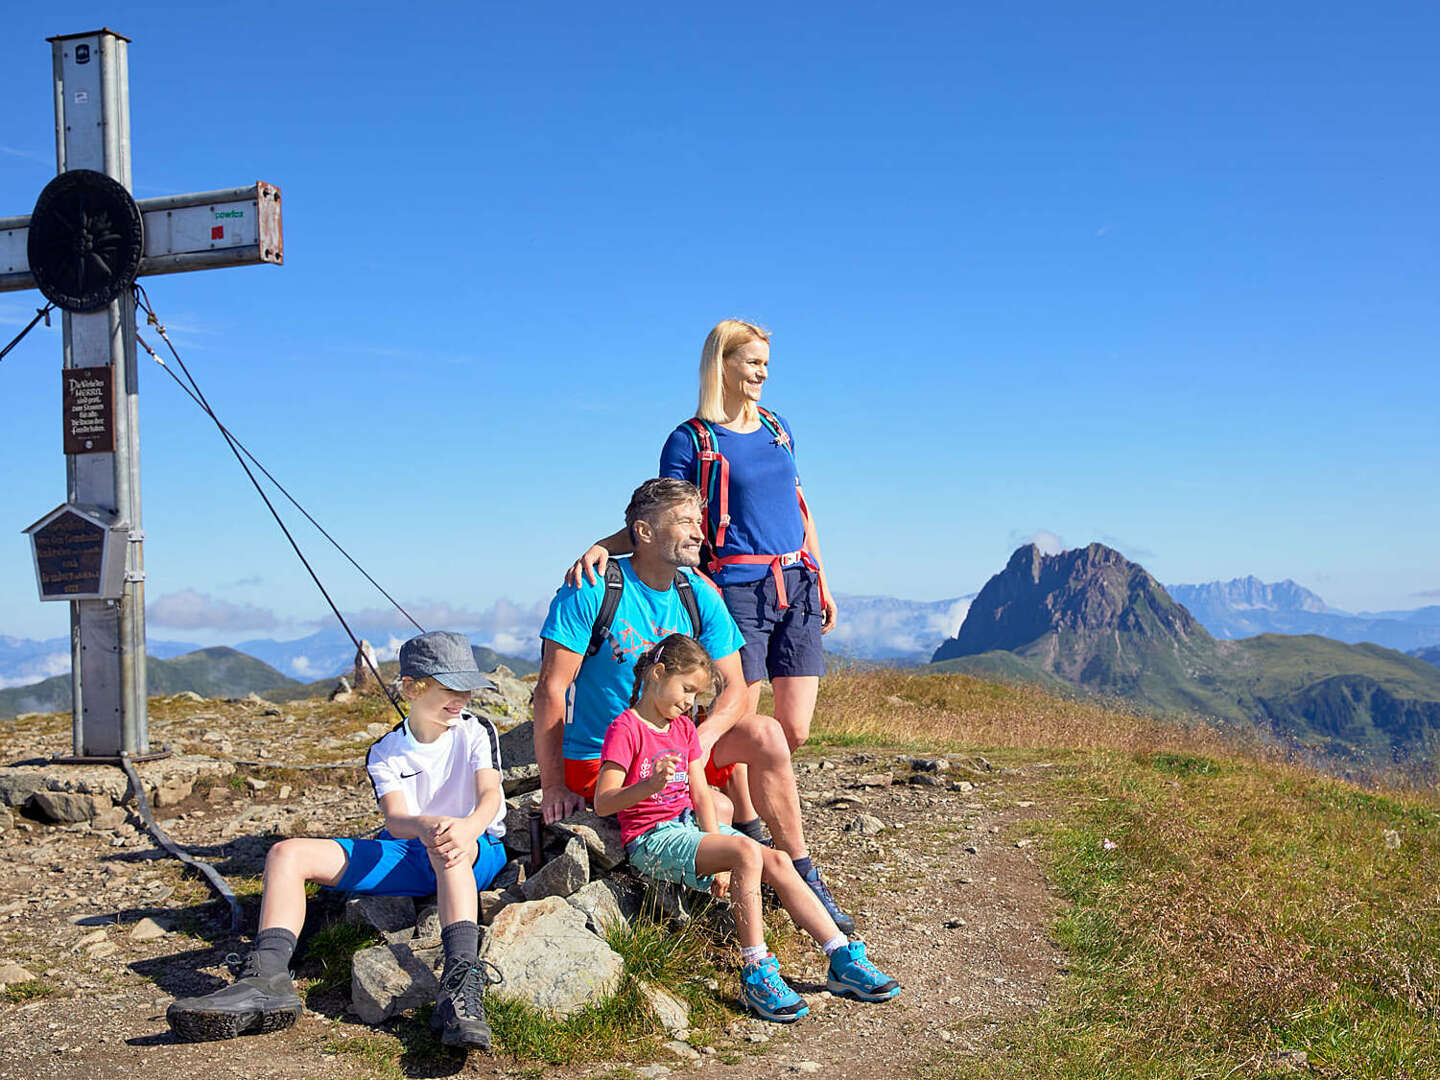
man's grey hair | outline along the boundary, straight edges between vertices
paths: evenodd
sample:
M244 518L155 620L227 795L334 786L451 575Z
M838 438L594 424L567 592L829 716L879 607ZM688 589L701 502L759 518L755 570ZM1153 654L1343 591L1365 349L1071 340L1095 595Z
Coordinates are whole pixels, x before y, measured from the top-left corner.
M646 481L633 492L625 513L625 524L633 543L635 538L633 528L636 521L645 520L653 525L660 514L672 507L685 503L703 503L701 495L697 487L688 481L672 478L659 478Z

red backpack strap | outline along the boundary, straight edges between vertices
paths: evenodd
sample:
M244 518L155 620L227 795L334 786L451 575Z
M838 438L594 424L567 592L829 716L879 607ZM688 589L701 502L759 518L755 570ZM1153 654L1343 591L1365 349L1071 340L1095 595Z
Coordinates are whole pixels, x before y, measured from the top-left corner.
M763 424L773 435L775 445L783 447L793 458L794 452L790 437L784 426L777 415L761 406L757 406L757 412Z
M685 421L695 445L697 464L697 485L706 503L707 532L712 549L717 551L723 546L730 519L728 511L728 487L729 471L727 459L718 452L713 431L708 423L698 418ZM709 512L715 510L713 523Z

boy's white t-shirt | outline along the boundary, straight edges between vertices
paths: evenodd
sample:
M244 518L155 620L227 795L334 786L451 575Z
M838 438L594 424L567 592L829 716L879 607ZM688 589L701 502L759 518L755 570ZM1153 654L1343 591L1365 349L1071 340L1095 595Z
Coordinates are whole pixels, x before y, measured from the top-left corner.
M464 710L455 724L430 743L416 741L406 720L373 743L365 761L377 800L393 791L403 791L408 813L467 817L477 806L475 774L479 769L500 768L497 730L488 720ZM495 818L484 831L497 839L505 834L505 804L502 798Z

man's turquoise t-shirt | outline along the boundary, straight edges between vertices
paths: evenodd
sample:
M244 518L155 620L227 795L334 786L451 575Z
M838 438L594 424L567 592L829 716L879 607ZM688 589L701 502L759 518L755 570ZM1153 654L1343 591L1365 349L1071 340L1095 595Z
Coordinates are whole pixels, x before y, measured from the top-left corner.
M599 758L605 732L612 721L629 706L634 678L633 666L639 655L671 633L694 633L688 615L673 586L663 591L652 590L633 573L629 558L620 558L625 583L607 640L595 655L584 660L568 696L562 756L573 761ZM539 636L584 657L605 590L603 579L591 584L561 586L553 600ZM716 590L706 581L690 573L702 624L699 642L714 659L738 652L745 640Z

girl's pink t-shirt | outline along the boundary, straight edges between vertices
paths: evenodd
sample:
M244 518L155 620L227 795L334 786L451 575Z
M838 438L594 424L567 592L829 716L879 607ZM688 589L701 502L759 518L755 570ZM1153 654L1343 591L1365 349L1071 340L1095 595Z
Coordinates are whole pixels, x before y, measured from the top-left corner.
M612 721L605 734L600 760L613 762L625 768L624 786L629 786L653 776L655 761L664 753L676 753L678 758L674 775L662 790L645 798L634 806L618 812L622 841L626 843L657 825L678 817L693 806L690 794L688 766L691 761L700 759L701 749L694 724L688 716L680 716L671 721L666 731L660 733L643 721L633 709L628 709Z

